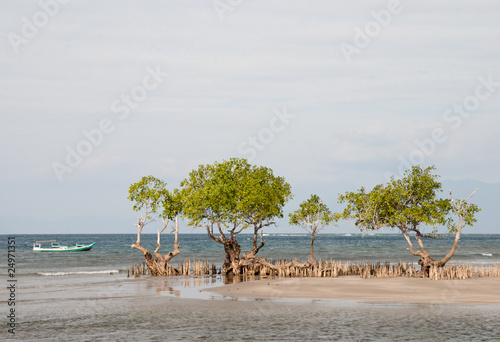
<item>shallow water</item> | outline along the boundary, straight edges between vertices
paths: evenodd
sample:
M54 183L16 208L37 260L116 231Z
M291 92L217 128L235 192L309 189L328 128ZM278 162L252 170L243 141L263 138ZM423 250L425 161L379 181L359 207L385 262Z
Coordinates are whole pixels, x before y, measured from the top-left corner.
M221 277L127 278L123 275L100 275L93 277L82 275L73 277L73 281L67 282L58 277L45 277L43 282L34 282L35 277L27 276L19 278L18 323L16 339L26 341L180 341L184 340L227 341L255 340L270 341L307 341L311 340L376 341L399 340L481 341L500 339L500 307L494 306L385 304L352 301L271 299L267 300L232 299L199 290L224 284Z
M67 235L16 235L16 253L18 273L49 276L68 273L68 275L88 272L93 273L125 272L132 264L139 264L143 262L143 256L139 251L131 249L131 244L135 243L136 234L69 234ZM416 263L419 259L410 254L406 243L400 234L388 235L353 235L319 234L315 241L315 255L316 259L358 262L402 262ZM484 265L500 264L500 235L462 235L459 247L450 263L458 263ZM290 259L307 260L310 252L310 237L306 235L290 234L275 234L265 238L267 243L259 252L258 256L274 259ZM208 261L220 266L224 258L223 246L211 240L205 234L181 234L179 237L181 254L172 260L173 264L181 263L186 259ZM34 253L31 246L36 240L56 239L64 244L97 242L90 252L58 253ZM432 255L442 256L447 253L452 244L451 236L441 240L431 240L425 243ZM156 244L156 234L142 234L142 245L154 251ZM243 252L248 251L251 245L251 235L241 233L239 237ZM173 244L173 237L167 234L162 239L162 253L167 253ZM0 262L0 271L4 274L6 265Z
M129 247L135 240L134 234L115 234L111 235L63 235L59 236L27 235L16 235L16 319L16 340L21 341L226 341L257 340L286 341L333 340L356 341L386 341L390 340L417 341L449 340L480 341L500 339L500 306L489 307L458 305L425 305L387 304L347 301L273 299L269 300L234 299L199 290L224 284L222 277L127 278L126 270L130 265L144 262L141 253ZM324 259L349 260L353 262L378 261L416 261L408 252L400 236L325 235L318 236L315 245L316 257ZM500 235L470 235L463 237L453 261L489 265L500 262ZM182 262L185 258L207 260L220 265L224 255L221 246L201 235L180 235L181 253L173 262ZM273 259L288 258L308 259L308 236L268 236L266 245L259 254ZM31 250L33 241L54 238L66 244L89 242L97 242L91 252L54 254L48 253L35 253ZM441 240L429 244L438 253L445 252L451 242ZM151 248L155 243L155 235L143 235L143 244ZM6 298L1 298L0 305L3 318L8 309ZM2 321L0 340L6 340L9 336ZM242 236L243 251L252 242ZM166 236L163 245L167 250L172 238ZM1 274L7 274L5 265L0 265Z

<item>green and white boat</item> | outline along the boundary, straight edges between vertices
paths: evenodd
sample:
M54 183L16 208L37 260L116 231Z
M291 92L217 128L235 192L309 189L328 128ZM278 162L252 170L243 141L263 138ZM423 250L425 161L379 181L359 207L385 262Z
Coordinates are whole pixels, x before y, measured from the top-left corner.
M61 252L84 251L90 251L93 246L94 246L95 242L87 245L83 244L77 244L74 246L64 246L59 243L55 240L48 240L44 241L36 241L33 245L33 252ZM50 243L50 246L46 247L41 246L45 243Z

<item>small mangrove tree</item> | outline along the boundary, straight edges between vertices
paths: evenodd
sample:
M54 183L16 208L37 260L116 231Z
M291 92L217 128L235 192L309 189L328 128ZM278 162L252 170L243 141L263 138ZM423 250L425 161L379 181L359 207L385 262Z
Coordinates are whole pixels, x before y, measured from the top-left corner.
M294 212L289 214L289 224L299 226L308 232L311 238L311 246L309 262L314 265L314 242L317 234L332 222L336 222L338 219L321 200L319 196L315 195L311 195L309 199L301 203L298 209Z
M130 186L128 199L134 203L133 210L144 213L138 219L136 224L137 230L137 242L130 247L142 252L145 258L145 262L152 275L168 275L168 264L171 259L180 253L179 247L178 236L179 231L178 224L178 216L181 214L182 208L179 192L175 190L173 194L166 189L167 183L152 176L147 176L142 178L139 182L135 183ZM145 226L150 223L155 221L156 218L161 218L163 223L163 228L157 231L157 245L153 256L150 251L141 245L141 234ZM172 251L164 255L160 254L161 242L161 234L167 227L171 220L175 220L175 226L172 231L175 235L175 238Z

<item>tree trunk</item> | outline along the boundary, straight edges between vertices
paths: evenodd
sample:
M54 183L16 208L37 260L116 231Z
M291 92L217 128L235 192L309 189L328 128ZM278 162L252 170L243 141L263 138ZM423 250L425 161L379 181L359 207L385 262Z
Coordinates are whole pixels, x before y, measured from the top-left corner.
M206 226L208 235L211 238L215 241L224 245L225 257L222 269L222 275L235 275L237 276L242 274L242 268L257 264L257 260L255 256L257 253L266 243L261 232L260 243L258 237L259 230L261 230L263 226L262 224L254 224L254 230L253 243L252 250L248 253L241 255L241 247L238 242L236 235L240 232L235 230L237 229L230 230L230 235L228 238L223 232L219 226L219 235L217 236L213 234L213 228L210 226Z
M224 242L224 246L226 257L223 266L222 274L226 275L231 275L229 274L237 275L241 275L240 255L241 251L241 247L235 238L231 238L233 239L228 239Z
M166 228L168 224L168 221L164 221L164 226L162 230L158 230L157 237L157 247L154 253L156 258L152 255L150 251L140 245L141 232L144 227L145 223L145 218L140 217L136 225L138 229L137 238L137 242L130 247L141 251L145 257L145 261L146 265L150 271L151 275L156 276L162 276L167 275L172 272L177 273L179 271L173 268L169 273L169 267L168 263L172 258L180 253L178 239L178 220L176 216L175 233L174 251L170 252L166 255L162 256L159 252L161 246L160 239L161 234Z
M258 245L258 231L262 229L262 225L255 225L254 227L253 242L252 250L248 253L247 254L243 254L243 258L251 259L255 257L259 250L264 246L266 241L263 238L263 232L261 232L260 241L260 245Z
M418 263L422 268L419 272L422 277L429 277L429 270L433 267L444 267L451 258L456 250L461 236L461 232L464 225L464 214L462 210L463 205L474 195L477 189L465 200L455 203L450 189L450 193L451 201L454 209L459 217L459 221L455 236L454 242L449 252L440 260L434 260L426 250L421 239L420 238L418 232L415 238L419 245L421 251L415 251L407 232L405 229L400 228L409 246L409 250L413 255L420 256Z
M266 241L263 238L263 234L261 231L260 242L260 246L258 243L258 233L259 231L262 227L262 225L255 225L254 227L253 244L252 250L248 253L244 253L242 256L239 261L240 272L243 267L247 267L256 265L257 262L256 255L260 249L264 246Z
M418 274L422 277L429 277L429 272L431 268L431 267L436 266L437 262L428 254L423 256L419 259L418 263L421 267L421 268L418 272Z
M414 250L412 242L410 237L405 227L399 227L409 246L409 250L411 254L420 257L418 264L422 267L418 274L423 277L428 277L430 267L432 266L432 262L434 261L423 247L422 242L417 238L418 243L423 251L418 251Z
M313 264L314 264L314 249L313 244L314 246L315 235L311 235L311 244L310 259L310 263Z

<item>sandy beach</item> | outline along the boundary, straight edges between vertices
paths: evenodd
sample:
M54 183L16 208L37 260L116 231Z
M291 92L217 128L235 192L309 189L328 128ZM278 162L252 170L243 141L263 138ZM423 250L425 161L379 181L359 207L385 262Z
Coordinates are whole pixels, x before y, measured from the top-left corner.
M127 278L122 274L95 274L91 276L79 275L44 277L30 276L19 277L18 293L23 295L16 304L16 339L26 341L178 341L182 340L227 341L255 340L260 341L387 341L412 339L426 341L492 340L500 338L498 323L500 316L499 296L495 291L500 283L498 277L448 282L398 278L388 279L363 279L355 277L329 278L293 278L255 281L221 286L223 281L209 277L153 277ZM433 302L439 304L399 304L398 300L402 302ZM318 300L313 298L345 299L340 301ZM1 331L0 339L4 340L6 331ZM495 305L469 305L478 303ZM445 303L458 303L451 305L439 305ZM310 298L304 300L286 298Z
M326 278L295 278L260 280L227 285L222 287L213 288L206 290L225 296L237 298L259 298L278 299L293 298L347 300L419 304L457 304L480 305L500 305L500 278L481 278L461 280L444 280L434 281L427 279L404 278L368 279L354 277Z
M18 236L19 272L16 285L16 334L13 340L32 341L182 341L312 341L408 341L487 341L500 339L500 301L497 293L500 283L496 277L454 281L431 281L427 279L363 279L356 277L322 278L280 278L225 285L223 276L127 277L126 267L143 258L129 251L129 242L137 237L133 234L87 235L86 240L96 241L97 248L86 254L38 254L32 252L32 241L47 240L45 236ZM395 262L407 252L400 244L399 236L341 236L324 234L317 240L327 248L335 242L337 250L359 262L370 255ZM472 259L477 264L484 259L490 265L500 261L500 235L479 236L467 236L468 250L457 257ZM191 260L203 250L210 262L219 260L221 253L219 246L206 243L206 235L186 234L183 238L186 252L183 256ZM297 253L307 240L307 236L268 236L268 241L278 247L268 250L273 254ZM143 243L155 246L157 235L145 234ZM7 321L7 296L0 301L5 313L3 324ZM0 340L7 340L10 336L6 328L0 332ZM80 235L67 235L64 240L79 240Z

